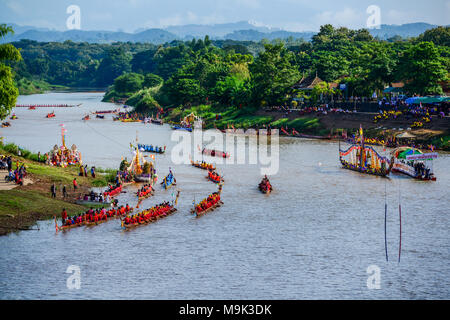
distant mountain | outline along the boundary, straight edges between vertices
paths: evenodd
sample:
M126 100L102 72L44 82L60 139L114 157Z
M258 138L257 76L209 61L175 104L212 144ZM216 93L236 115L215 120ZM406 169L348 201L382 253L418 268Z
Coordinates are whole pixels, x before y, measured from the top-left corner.
M26 39L44 42L62 42L68 40L76 42L105 43L109 43L118 41L125 42L148 42L156 44L161 44L175 40L190 40L193 38L203 38L206 34L213 40L221 40L225 39L243 41L259 41L263 39L272 40L278 38L284 39L290 37L297 39L302 39L309 41L316 32L293 32L264 26L260 26L246 21L242 21L234 23L217 24L209 25L197 25L193 24L181 26L171 26L163 29L153 28L134 33L129 33L117 31L90 31L80 30L58 31L41 28L11 24L15 31L15 35L8 35L5 39L0 39L0 43L18 41L22 39ZM386 40L395 36L400 36L404 38L415 37L437 26L425 23L411 23L402 25L382 25L380 29L371 29L370 33L375 37Z
M161 29L149 29L139 33L131 33L107 31L88 31L80 30L58 31L49 30L45 31L33 30L33 29L20 33L16 32L13 36L9 35L8 38L0 42L10 42L25 39L33 40L41 42L62 42L68 40L76 42L102 43L121 42L148 42L156 44L161 44L175 40L177 37L169 32Z
M264 26L258 26L254 23L247 21L241 21L233 23L216 24L210 25L202 25L194 24L179 26L169 26L164 29L176 35L181 38L192 39L192 37L199 38L208 35L212 38L218 39L222 38L228 34L238 30L253 30L265 33L269 33L275 31L282 30L278 28L271 28Z
M437 27L437 25L433 25L426 23L408 23L410 24L396 25L381 25L379 29L369 29L370 33L375 37L379 37L381 39L386 40L395 36L400 36L404 38L416 37L428 30Z
M241 41L259 41L263 39L271 40L278 39L286 39L290 37L297 39L304 39L305 41L309 41L315 33L313 32L298 32L280 31L276 31L268 33L261 32L254 30L238 30L224 36L224 39L234 40Z

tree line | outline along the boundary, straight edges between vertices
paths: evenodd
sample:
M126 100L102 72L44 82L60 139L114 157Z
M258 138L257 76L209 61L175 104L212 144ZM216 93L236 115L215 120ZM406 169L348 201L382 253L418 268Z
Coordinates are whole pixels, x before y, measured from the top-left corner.
M22 79L35 79L57 85L76 87L110 87L107 98L131 98L143 110L157 106L172 106L212 103L234 106L248 106L279 105L285 103L292 92L292 86L304 76L315 74L326 82L323 90L331 90L325 85L332 82L345 83L352 96L368 96L394 82L403 81L408 94L442 94L442 82L448 81L450 66L450 27L439 27L428 31L416 38L407 39L395 38L385 41L374 39L366 29L354 30L324 25L310 42L292 39L254 42L250 41L212 40L207 37L190 41L175 41L159 46L147 43L131 43L93 44L68 41L61 43L24 40L1 46L0 48L19 48L19 57L1 55L3 70L9 70L17 84ZM0 37L11 31L5 25Z

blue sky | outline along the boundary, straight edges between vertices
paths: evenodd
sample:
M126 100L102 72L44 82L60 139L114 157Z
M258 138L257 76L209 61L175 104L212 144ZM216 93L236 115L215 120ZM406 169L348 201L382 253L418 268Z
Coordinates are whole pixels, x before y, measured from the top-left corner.
M258 25L263 25L295 31L315 31L325 23L353 28L365 28L368 15L365 10L371 5L378 5L381 10L381 24L400 24L414 22L424 22L441 25L450 24L450 0L372 0L368 1L364 0L120 0L103 1L99 0L0 0L0 22L5 22L64 30L68 16L66 10L69 5L78 5L81 10L81 30L119 30L131 32L139 28L162 27L172 25L195 24L210 24L243 21L251 21Z

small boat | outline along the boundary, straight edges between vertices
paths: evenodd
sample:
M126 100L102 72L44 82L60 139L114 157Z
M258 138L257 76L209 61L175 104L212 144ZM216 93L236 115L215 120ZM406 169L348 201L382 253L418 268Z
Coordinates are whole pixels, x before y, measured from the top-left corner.
M108 191L105 191L103 194L105 198L107 196L112 197L116 196L121 193L122 189L122 185L121 185L114 187L110 187Z
M46 118L51 118L55 117L55 113L53 111L52 113L48 113L46 116Z
M173 186L174 185L176 185L176 180L173 175L172 173L169 173L163 180L161 183L161 184L166 190Z
M97 113L96 118L103 119L105 118L104 115L100 115L98 114Z
M437 158L437 153L429 153L425 154L418 149L410 147L401 147L397 148L391 153L393 157L393 164L392 171L403 174L418 180L429 181L436 181L437 179L434 174L432 168L432 160Z
M153 145L149 145L139 144L138 145L139 150L146 152L156 153L161 154L165 153L166 149L166 146L162 147L158 147L158 146L153 147Z
M10 127L11 126L10 122L3 122L1 125L2 128L6 127Z
M199 168L205 170L216 170L216 169L213 164L208 163L204 162L198 163L200 162L195 162L191 160L191 165L197 168Z
M270 183L269 179L266 177L264 177L258 186L259 190L263 193L266 194L270 194L273 189L272 185Z
M90 116L88 115L87 115L81 119L85 121L87 120L90 120Z

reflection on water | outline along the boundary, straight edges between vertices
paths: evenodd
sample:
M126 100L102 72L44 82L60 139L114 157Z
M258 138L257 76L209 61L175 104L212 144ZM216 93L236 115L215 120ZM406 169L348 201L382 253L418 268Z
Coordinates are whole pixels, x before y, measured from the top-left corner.
M112 221L93 228L78 228L65 233L55 234L53 221L39 222L40 231L26 231L0 238L0 299L73 299L77 298L146 299L438 299L449 299L449 253L450 245L448 208L449 204L450 157L443 153L433 164L438 182L425 183L393 175L388 179L362 175L339 168L337 144L321 141L280 138L280 172L271 178L275 191L267 197L256 189L261 177L256 165L218 165L218 170L226 178L222 197L225 205L199 219L189 214L193 200L197 201L217 189L205 178L206 172L187 165L175 165L170 162L170 153L156 156L156 167L160 178L172 167L181 191L178 212L166 219L126 232L120 231L120 221ZM55 110L55 119L43 119L50 110L15 110L20 119L13 122L12 127L1 131L8 142L14 142L31 150L43 152L60 143L59 124L65 123L68 144L77 144L87 164L105 167L116 167L124 155L130 157L129 143L135 139L137 130L141 143L172 146L170 127L162 126L112 122L111 116L84 122L80 119L90 111L114 109L114 105L100 102L101 93L53 93L21 97L17 103L83 103L79 108ZM66 286L68 265L78 265L81 269L81 290L68 290ZM366 268L374 264L381 268L381 290L368 290ZM169 199L176 189L164 191L158 184L156 194L142 203L141 209ZM390 261L386 263L384 249L384 195L385 185L387 189L388 215L387 230ZM399 228L398 207L401 190L402 218L402 261L398 265ZM135 187L131 187L119 197L120 203L136 204Z

